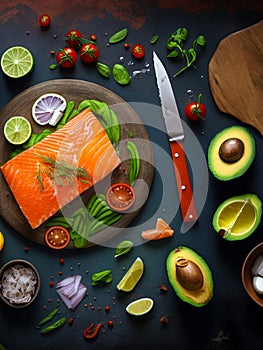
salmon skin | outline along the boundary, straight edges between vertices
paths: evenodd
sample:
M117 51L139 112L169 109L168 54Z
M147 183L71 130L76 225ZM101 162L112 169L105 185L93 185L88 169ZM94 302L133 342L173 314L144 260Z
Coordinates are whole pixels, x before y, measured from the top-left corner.
M63 207L89 188L110 174L121 162L112 144L100 122L90 110L84 110L60 129L58 129L38 143L14 157L1 166L1 170L5 179L9 186L21 210L32 228L35 229L56 213Z

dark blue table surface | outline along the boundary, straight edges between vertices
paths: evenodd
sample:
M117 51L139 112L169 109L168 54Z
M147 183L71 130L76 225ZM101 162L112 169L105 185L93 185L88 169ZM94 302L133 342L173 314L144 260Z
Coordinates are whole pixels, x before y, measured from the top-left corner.
M232 33L254 24L262 19L263 7L248 1L212 1L208 2L174 1L87 1L81 0L73 2L55 0L36 3L29 1L11 1L0 5L0 15L1 55L9 46L22 45L31 50L35 59L34 71L27 78L19 80L9 80L1 73L0 86L0 110L15 96L28 88L48 80L68 78L81 79L98 84L116 93L133 106L145 125L153 146L155 171L154 179L147 201L129 229L129 237L139 237L142 229L149 229L160 215L169 222L175 232L174 237L165 240L136 245L131 252L118 259L114 258L115 247L97 246L83 250L65 250L58 252L30 241L14 230L1 219L0 228L6 239L4 248L0 253L0 266L11 259L20 258L28 260L38 268L41 278L41 289L37 300L28 308L21 310L12 309L0 301L0 342L9 350L76 349L147 349L262 349L263 336L261 323L262 309L250 300L243 287L241 279L241 270L244 259L250 250L262 241L262 222L253 235L243 241L229 242L219 237L212 228L212 217L217 206L228 197L244 193L256 193L262 200L262 160L263 146L262 137L256 129L248 126L256 141L257 152L253 165L241 178L228 182L220 182L209 173L208 191L198 223L184 234L180 233L181 219L173 169L169 157L169 146L162 119L152 119L149 110L159 108L159 101L152 61L152 50L156 51L163 61L171 77L178 68L178 64L166 58L166 39L180 26L188 27L189 33L189 42L201 33L208 39L205 48L201 50L195 65L176 78L171 79L181 113L189 97L187 90L192 90L195 98L200 92L207 107L207 120L197 124L187 124L182 112L182 117L200 145L205 156L211 138L225 127L243 124L236 119L219 111L210 92L208 78L208 64L221 39ZM167 279L165 263L168 254L174 247L185 245L197 251L207 262L212 270L214 281L214 297L204 308L196 308L183 302L176 296ZM71 28L79 29L84 35L96 34L101 51L101 61L111 66L115 63L123 63L131 75L133 71L148 68L149 72L132 78L130 84L124 87L117 84L112 77L107 80L100 76L94 67L87 67L79 61L74 69L67 71L59 69L51 71L48 65L55 62L49 51L65 46L64 35ZM74 311L69 311L63 303L59 301L60 315L75 318L72 326L67 325L51 334L42 336L36 326L39 320L58 305L58 297L54 288L49 287L50 278L56 283L64 277L72 274L81 274L83 283L88 287L88 295ZM115 286L138 255L144 261L145 269L142 279L131 293L118 292ZM129 50L124 50L123 43L107 46L109 36L123 27L129 27L129 34L126 40L131 44L140 43L145 46L146 54L144 60L138 61L131 58ZM125 310L126 304L140 297L151 297L155 302L153 310L143 317L130 317ZM91 274L106 269L112 269L114 281L108 285L91 287ZM104 322L104 330L94 342L87 344L81 333L91 323ZM41 31L37 23L38 16L45 12L49 13L52 21L50 28ZM159 35L159 41L154 45L149 44L152 35ZM168 286L168 293L162 293L159 289L160 282ZM168 325L161 325L159 319L168 314ZM186 137L186 148L191 155L191 144ZM107 320L114 320L114 328L108 328ZM112 308L107 315L103 309L107 304ZM59 263L61 256L65 261L64 266ZM206 174L206 167L199 172ZM26 253L24 246L30 248Z

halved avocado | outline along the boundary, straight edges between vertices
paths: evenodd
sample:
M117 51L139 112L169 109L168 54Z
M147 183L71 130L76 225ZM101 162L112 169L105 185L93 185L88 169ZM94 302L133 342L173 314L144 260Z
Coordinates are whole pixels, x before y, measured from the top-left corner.
M225 239L231 241L241 240L246 238L250 236L257 228L261 220L262 212L262 203L260 199L257 195L253 194L244 194L232 197L227 199L219 205L214 214L212 223L215 230L217 232Z
M212 139L208 148L208 166L213 175L220 180L227 181L239 177L245 173L252 163L254 159L256 150L255 145L255 141L251 133L243 126L233 126L224 129L220 132Z
M211 299L213 295L213 278L211 270L203 258L195 251L185 246L179 246L171 251L168 255L166 262L167 275L170 283L177 295L181 300L197 307L201 307L207 304Z

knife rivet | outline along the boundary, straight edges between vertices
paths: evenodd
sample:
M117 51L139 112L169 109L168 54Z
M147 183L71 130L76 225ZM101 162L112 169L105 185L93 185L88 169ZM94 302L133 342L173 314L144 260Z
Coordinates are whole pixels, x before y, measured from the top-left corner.
M175 153L174 156L176 158L180 157L179 156L179 153Z
M189 218L192 219L193 217L193 215L191 214L189 214Z
M183 184L181 187L182 190L185 190L186 188L185 184L184 186Z

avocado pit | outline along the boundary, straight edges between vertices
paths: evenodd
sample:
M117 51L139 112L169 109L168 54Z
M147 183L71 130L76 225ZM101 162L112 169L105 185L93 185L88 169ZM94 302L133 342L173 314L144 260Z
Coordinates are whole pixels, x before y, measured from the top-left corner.
M241 159L244 153L244 145L243 141L238 138L229 138L224 141L221 145L219 149L219 155L222 160L228 163L232 163L236 162L240 159Z
M190 260L183 258L179 258L176 262L176 277L180 284L185 288L191 290L196 290L202 287L203 283L203 275L201 270L197 264Z

